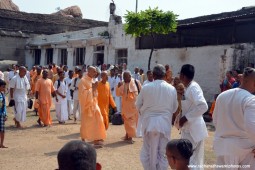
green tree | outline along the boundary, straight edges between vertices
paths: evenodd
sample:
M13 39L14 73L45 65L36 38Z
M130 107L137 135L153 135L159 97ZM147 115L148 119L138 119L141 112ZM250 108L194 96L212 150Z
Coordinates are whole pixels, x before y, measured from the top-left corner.
M170 11L164 12L156 7L156 8L152 9L150 8L144 11L141 11L138 13L127 11L127 14L124 16L126 24L124 25L124 29L126 34L130 34L135 37L145 36L147 35L151 36L152 40L152 45L148 63L148 70L150 70L150 68L151 58L154 50L155 42L155 34L168 34L171 32L176 32L177 26L177 22L176 20L178 15L177 15Z

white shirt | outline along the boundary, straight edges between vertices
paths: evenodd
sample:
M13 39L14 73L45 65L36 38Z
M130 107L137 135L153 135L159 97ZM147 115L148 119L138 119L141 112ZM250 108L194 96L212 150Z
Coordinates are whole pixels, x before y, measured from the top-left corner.
M177 95L175 88L171 85L167 83L163 80L155 80L155 81L148 84L142 88L140 93L137 98L136 105L136 106L143 118L142 119L142 132L144 135L147 131L148 132L156 131L164 134L166 138L170 139L171 127L172 117L173 113L177 110L178 106Z
M65 83L64 81L60 81L60 85L58 89L58 81L59 80L55 81L54 86L55 90L59 92L59 93L63 95L67 95L67 91L68 87ZM60 95L56 94L57 96L58 102L56 101L55 100L56 104L60 104L65 100L67 100L67 98L62 98Z
M78 77L79 78L74 78L72 81L70 88L73 90L74 90L73 95L73 100L78 100L78 85L81 79Z
M131 76L136 80L139 80L141 83L141 77L139 73L135 73Z
M67 72L64 72L65 76L65 78L69 77L68 72L69 74L69 71L65 71Z
M116 87L120 81L120 78L117 76L113 76L115 77L108 76L108 81L110 85L111 91L112 96L115 97L116 97ZM112 89L113 87L113 91Z
M255 96L243 89L239 88L234 88L236 89L231 89L226 91L222 93L218 96L213 114L213 122L216 128L214 142L214 150L217 155L233 155L237 156L240 155L244 155L251 152L255 147Z
M30 73L31 72L27 71L26 76L28 80L29 82L30 80Z
M149 83L152 83L148 80L146 80L145 82L144 80L143 86L144 86ZM152 82L153 82L153 81L152 80Z
M204 139L208 136L206 125L203 118L203 114L207 111L208 107L207 103L203 95L203 92L199 85L194 81L192 81L185 91L184 96L185 99L181 101L182 107L182 116L185 116L188 120L181 129L185 131L185 132L189 132L195 142L198 142Z
M13 96L14 100L18 102L22 102L27 101L27 89L31 88L30 87L30 86L28 83L27 85L25 80L24 80L26 77L21 78L21 82L19 82L24 84L21 86L25 87L21 89L16 88L17 84L17 80L19 76L18 74L17 76L15 76L11 79L10 84L10 88L13 88L14 90Z
M12 70L9 72L9 80L10 80L14 77L16 73Z
M67 100L72 100L70 92L70 88L69 84L71 84L72 80L73 79L71 79L68 77L64 79L65 83L67 87L67 95L66 96Z

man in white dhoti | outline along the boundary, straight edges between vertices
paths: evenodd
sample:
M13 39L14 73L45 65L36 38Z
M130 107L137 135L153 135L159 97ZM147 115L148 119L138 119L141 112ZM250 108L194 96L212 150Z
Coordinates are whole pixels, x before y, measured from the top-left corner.
M27 71L25 67L21 66L19 69L19 74L18 74L11 79L10 84L10 100L14 101L15 104L14 107L15 118L13 119L17 128L21 128L22 127L20 123L20 122L24 122L26 120L27 102L27 91L30 90L30 85L28 80L26 76L26 71Z
M67 92L66 99L67 97L67 102L68 118L69 120L73 120L71 119L71 115L73 114L73 100L71 94L71 85L73 78L74 73L73 70L69 70L68 73L68 77L67 77L64 79L65 83L67 86L68 87Z
M74 121L75 123L77 119L80 120L80 116L81 114L79 101L78 94L79 88L78 90L78 85L83 76L83 73L81 69L79 68L77 68L77 71L78 77L74 78L72 81L70 88L72 89L73 93L73 105L74 103L73 109ZM78 111L78 115L77 113Z
M169 165L165 156L165 149L167 144L170 140L171 133L171 129L172 115L178 108L177 95L175 88L171 85L164 81L166 71L163 65L157 65L153 70L153 76L155 81L148 84L142 88L140 93L137 98L136 105L139 110L140 114L143 116L142 121L143 145L141 152L140 158L142 163L145 170L167 170Z
M116 88L119 82L121 82L120 78L118 76L118 70L117 70L113 68L113 69L110 70L110 76L108 76L108 81L110 85L111 91L112 96L115 102L117 109L117 110L121 112L121 98L117 96L116 95Z
M67 93L68 85L67 86L64 80L65 76L64 70L63 72L62 70L58 72L59 78L54 84L54 88L56 89L56 95L55 104L56 112L56 116L59 122L59 124L61 124L66 123L64 122L68 120L67 101L67 99L66 97Z
M195 73L195 69L193 65L187 64L182 66L180 73L180 81L184 84L185 88L184 97L181 102L182 110L181 116L179 123L179 127L181 127L181 139L188 139L192 143L194 152L190 160L190 165L204 165L204 141L208 134L205 122L202 115L208 110L208 106L204 97L203 92L198 83L193 80ZM200 169L198 168L190 168L193 169Z
M216 154L217 158L217 165L238 165L243 166L243 169L250 169L254 169L255 167L254 148L255 150L255 96L251 93L255 93L255 69L249 67L244 69L243 77L243 81L240 87L238 88L228 90L222 93L218 96L213 114L213 122L215 126L216 130L214 138L213 148ZM234 167L230 170L235 170L242 169L237 167L235 169Z

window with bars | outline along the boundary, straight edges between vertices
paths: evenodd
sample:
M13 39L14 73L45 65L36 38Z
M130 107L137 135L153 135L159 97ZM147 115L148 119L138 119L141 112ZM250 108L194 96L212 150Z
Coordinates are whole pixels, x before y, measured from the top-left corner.
M85 60L85 56L86 50L85 48L77 48L76 50L75 57L76 57L75 61L75 65L83 65Z
M46 49L46 64L50 64L53 63L53 50L51 47L50 49Z
M62 65L67 65L67 55L68 57L67 49L61 49L60 52L60 63L64 64Z
M41 50L39 49L35 49L33 55L34 53L34 65L40 65L41 57Z
M118 64L126 63L127 65L127 60L128 54L127 49L120 49L116 50L116 56L115 63Z

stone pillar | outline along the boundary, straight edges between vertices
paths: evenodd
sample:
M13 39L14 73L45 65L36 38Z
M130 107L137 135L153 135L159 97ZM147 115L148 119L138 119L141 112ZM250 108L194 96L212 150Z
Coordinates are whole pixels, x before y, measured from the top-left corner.
M53 63L56 63L58 65L61 63L57 62L61 60L58 60L59 58L59 51L61 51L57 48L53 48Z
M46 49L41 49L41 58L40 65L44 66L46 62Z
M74 58L73 54L74 52L74 48L67 48L67 64L69 69L73 69L74 65Z
M94 57L94 47L92 46L86 46L86 47L85 62L83 62L87 65L94 65L95 60Z

